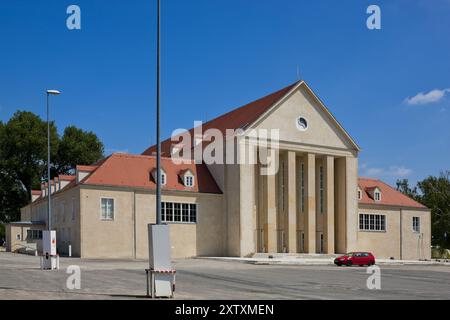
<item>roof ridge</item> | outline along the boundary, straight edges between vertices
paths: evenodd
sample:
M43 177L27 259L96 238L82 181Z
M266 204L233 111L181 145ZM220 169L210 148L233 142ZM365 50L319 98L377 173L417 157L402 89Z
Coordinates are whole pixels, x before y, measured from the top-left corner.
M254 119L246 119L251 122L242 123L236 128L235 126L228 128L236 130L243 127L255 122L258 119L268 110L275 105L290 92L294 88L298 85L305 82L302 79L297 81L274 92L273 92L244 105L231 110L228 112L220 115L202 124L203 128L210 126L212 124L216 123L221 119L226 119L234 114L238 114L244 110L250 107L256 107L262 109L260 115L257 111L257 117ZM277 101L267 101L267 105L258 105L268 99L276 97L282 94L284 94L275 100ZM152 145L141 154L146 154L153 151L156 145ZM171 137L162 141L163 147L171 141ZM192 128L186 131L191 132L196 128ZM240 119L241 121L244 119Z

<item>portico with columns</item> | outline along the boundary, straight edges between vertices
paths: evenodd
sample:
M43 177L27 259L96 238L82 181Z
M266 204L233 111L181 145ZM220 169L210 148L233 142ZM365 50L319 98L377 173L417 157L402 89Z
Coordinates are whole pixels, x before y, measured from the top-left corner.
M337 252L346 250L346 224L348 209L356 211L356 203L353 207L348 207L347 203L351 205L354 200L353 195L339 189L342 184L338 181L353 172L352 167L356 160L349 157L322 154L318 154L289 150L284 150L279 152L279 172L274 175L260 175L260 165L255 165L254 172L254 180L257 191L253 200L255 220L255 252L266 253L319 253L332 254ZM242 226L246 231L250 232L246 226ZM343 185L350 183L345 181Z
M278 168L275 174L262 174L266 162L258 158L255 164L244 163L227 172L228 181L234 184L228 188L226 212L228 224L228 255L246 256L256 253L285 253L289 254L302 253L314 254L319 253L327 254L342 253L350 250L357 234L357 168L359 148L356 144L307 85L301 82L248 128L245 133L255 130L278 130L279 136L275 155ZM245 134L237 140L243 151L253 147L251 154L259 155L259 150L266 147ZM239 207L234 204L239 198ZM239 187L235 185L239 180Z

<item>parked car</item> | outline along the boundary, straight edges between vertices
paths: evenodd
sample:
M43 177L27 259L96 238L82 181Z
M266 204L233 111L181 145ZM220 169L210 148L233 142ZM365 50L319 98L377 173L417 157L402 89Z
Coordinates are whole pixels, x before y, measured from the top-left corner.
M360 266L365 265L370 266L375 264L375 258L372 253L368 252L351 252L339 257L334 260L334 263L338 266L343 266L341 265L349 266L356 265Z

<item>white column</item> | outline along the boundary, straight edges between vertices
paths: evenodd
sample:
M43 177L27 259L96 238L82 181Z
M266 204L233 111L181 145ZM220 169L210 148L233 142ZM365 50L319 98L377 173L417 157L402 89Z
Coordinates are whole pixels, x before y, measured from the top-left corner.
M334 229L335 225L334 212L334 157L330 156L326 156L324 160L325 186L326 190L325 203L325 207L324 232L324 242L325 252L329 254L335 253L335 243L334 235L335 237Z
M287 237L288 241L288 249L289 253L297 253L297 191L296 180L297 182L296 173L296 153L291 151L287 152L287 173L288 187L287 185L288 199L288 235Z

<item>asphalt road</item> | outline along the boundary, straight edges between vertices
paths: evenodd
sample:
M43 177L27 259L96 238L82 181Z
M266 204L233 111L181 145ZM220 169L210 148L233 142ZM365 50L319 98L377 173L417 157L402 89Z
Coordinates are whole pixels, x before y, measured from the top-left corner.
M254 265L237 262L226 262L197 259L175 261L174 265L177 270L176 299L249 299L253 300L276 299L450 299L450 267L442 266L381 266L381 290L368 290L366 283L368 276L365 267L340 268L332 266L300 266ZM0 299L143 299L146 290L144 269L148 266L145 261L128 261L86 260L65 258L61 258L61 269L57 271L43 271L39 269L39 258L0 252ZM68 290L65 282L69 276L66 272L68 265L78 265L81 269L81 290Z

